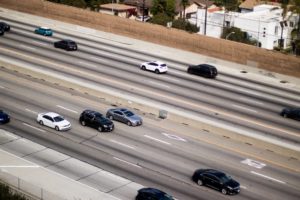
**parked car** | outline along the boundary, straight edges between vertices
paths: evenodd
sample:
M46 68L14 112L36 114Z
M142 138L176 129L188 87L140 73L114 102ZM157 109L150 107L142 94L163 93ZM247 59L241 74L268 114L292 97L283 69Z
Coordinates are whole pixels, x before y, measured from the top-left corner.
M113 122L109 119L104 117L101 113L95 111L89 110L84 110L81 114L79 120L82 126L86 126L86 125L96 129L101 132L104 131L113 131L114 127L114 126Z
M4 22L0 22L0 27L4 29L5 32L10 31L10 25Z
M53 128L57 131L60 131L67 130L71 129L71 123L65 119L60 115L56 113L52 112L48 112L46 113L39 113L37 117L37 122L42 125L49 126L47 127Z
M284 108L280 114L282 116L286 118L289 118L300 121L300 108Z
M174 200L174 198L170 195L160 190L153 188L143 188L139 190L138 189L138 193L136 197L136 200L168 200Z
M142 70L146 70L153 71L158 74L161 73L166 73L168 70L168 68L166 64L162 62L158 61L152 61L150 62L145 62L140 65L140 67Z
M136 21L146 22L150 20L152 18L150 16L144 15L144 17L143 19L143 15L137 15L135 18Z
M218 75L218 71L217 71L216 67L208 64L200 64L198 65L190 65L187 70L187 73L192 74L193 74L209 78L214 78Z
M10 121L10 117L7 113L2 110L0 110L0 124L4 124L9 122Z
M54 47L57 48L65 49L65 50L69 51L73 50L74 51L78 49L76 42L72 41L73 40L63 39L65 40L58 41L54 43Z
M137 126L142 124L142 118L139 116L135 114L129 110L125 108L115 108L113 109L109 109L106 114L106 117L112 120L116 120L127 124L129 126Z
M52 29L45 27L39 27L35 29L35 33L38 34L46 36L52 36L53 34L53 33Z
M194 173L192 177L192 180L201 186L204 185L220 191L224 194L236 194L240 192L240 184L229 176L222 172L217 170L211 169L199 169L194 172Z

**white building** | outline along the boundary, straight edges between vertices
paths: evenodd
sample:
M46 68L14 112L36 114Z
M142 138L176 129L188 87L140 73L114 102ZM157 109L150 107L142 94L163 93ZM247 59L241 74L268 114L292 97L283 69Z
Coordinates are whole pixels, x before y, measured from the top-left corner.
M283 19L282 14L283 11L280 7L272 5L258 5L253 7L253 11L251 12L237 13L239 12L230 12L226 13L223 11L212 11L208 9L207 11L206 28L205 28L205 9L198 9L197 13L190 18L189 21L197 25L200 29L199 34L204 34L205 29L206 29L206 35L211 37L220 38L223 30L223 26L240 28L242 31L247 32L251 39L258 41L260 47L268 49L272 49L279 46L282 38L283 44L283 49L290 45L291 37L290 39L290 34L296 24L298 20L296 16L291 16L291 13L288 13L286 19Z

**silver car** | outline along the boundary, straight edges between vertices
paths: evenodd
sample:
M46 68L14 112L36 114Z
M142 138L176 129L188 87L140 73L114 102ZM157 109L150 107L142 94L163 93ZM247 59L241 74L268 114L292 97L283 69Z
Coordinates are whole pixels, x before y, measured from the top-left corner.
M125 123L130 126L137 126L142 124L142 118L139 116L135 114L129 110L125 108L116 108L114 109L109 109L106 114L106 117L112 120L116 120Z

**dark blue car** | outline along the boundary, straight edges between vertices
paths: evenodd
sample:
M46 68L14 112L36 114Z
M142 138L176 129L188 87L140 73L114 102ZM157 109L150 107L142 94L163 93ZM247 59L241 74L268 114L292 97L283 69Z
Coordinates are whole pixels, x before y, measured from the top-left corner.
M45 27L40 27L36 29L35 28L35 33L38 34L46 36L52 36L53 35L53 31L49 28Z
M0 111L0 124L8 123L10 120L10 118L8 114L1 110Z

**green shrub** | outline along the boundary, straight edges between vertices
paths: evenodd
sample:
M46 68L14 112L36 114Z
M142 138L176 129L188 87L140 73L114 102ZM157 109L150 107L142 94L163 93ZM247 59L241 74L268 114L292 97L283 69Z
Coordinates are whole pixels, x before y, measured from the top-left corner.
M0 183L0 200L26 200L28 199L24 197L24 196L17 193L13 193L7 185Z

